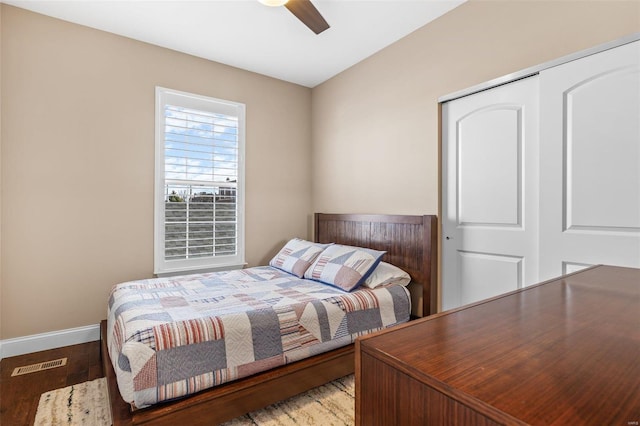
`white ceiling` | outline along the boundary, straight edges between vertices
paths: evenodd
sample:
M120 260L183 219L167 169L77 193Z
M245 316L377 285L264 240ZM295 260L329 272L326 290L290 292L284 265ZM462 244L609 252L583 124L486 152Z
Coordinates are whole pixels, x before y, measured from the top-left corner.
M458 6L467 0L313 0L314 4L332 27L317 36L284 7L267 7L254 0L40 0L1 0L5 3L61 19L157 45L309 87L314 87Z

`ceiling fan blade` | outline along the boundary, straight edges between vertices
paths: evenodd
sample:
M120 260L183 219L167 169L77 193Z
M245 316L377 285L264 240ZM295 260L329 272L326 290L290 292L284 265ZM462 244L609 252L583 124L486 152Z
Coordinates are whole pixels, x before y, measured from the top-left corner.
M286 8L315 33L319 34L330 27L326 21L310 0L289 0L285 5Z

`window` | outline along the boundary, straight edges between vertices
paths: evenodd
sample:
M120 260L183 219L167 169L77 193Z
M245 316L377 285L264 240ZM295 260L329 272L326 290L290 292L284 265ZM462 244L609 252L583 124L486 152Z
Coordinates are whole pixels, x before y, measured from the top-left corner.
M154 272L161 275L190 270L221 269L240 267L244 264L244 105L237 103L157 87L156 92L156 167L155 212L155 251Z

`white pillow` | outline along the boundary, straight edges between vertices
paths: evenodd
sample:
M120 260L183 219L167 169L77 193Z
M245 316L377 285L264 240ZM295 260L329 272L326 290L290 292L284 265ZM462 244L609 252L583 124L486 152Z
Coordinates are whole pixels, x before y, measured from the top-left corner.
M395 266L385 262L380 262L374 270L364 282L362 285L372 289L385 284L396 283L404 286L408 285L411 280L411 278L408 273Z

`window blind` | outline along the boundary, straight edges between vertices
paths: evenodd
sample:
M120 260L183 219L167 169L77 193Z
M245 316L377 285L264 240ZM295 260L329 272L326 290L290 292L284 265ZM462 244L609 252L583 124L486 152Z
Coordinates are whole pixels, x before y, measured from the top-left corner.
M209 259L225 257L241 258L240 229L240 184L241 157L240 148L241 114L230 114L223 108L217 108L215 103L194 106L193 102L170 102L182 99L172 97L162 104L162 211L163 232L162 263L170 269L179 268L183 262L185 266L197 259L200 266Z

